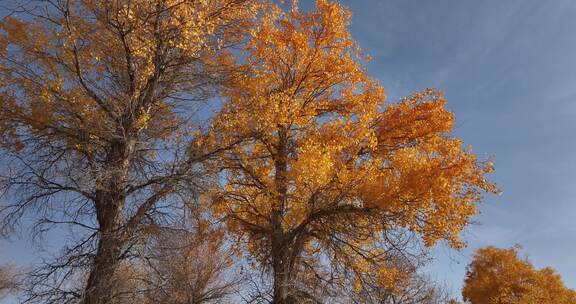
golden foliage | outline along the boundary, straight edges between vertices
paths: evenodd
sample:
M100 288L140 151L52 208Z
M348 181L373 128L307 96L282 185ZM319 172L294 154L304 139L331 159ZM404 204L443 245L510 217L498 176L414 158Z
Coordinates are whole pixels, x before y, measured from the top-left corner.
M253 67L252 72L238 78L224 95L228 100L213 122L213 141L220 143L241 142L233 151L225 155L218 165L225 169L225 185L216 191L217 201L216 211L226 217L230 232L249 241L247 248L263 265L295 264L303 260L309 270L319 263L319 254L326 254L333 263L342 263L361 279L363 275L375 275L385 287L402 276L386 266L384 249L379 243L386 232L402 230L416 232L430 246L443 239L456 249L463 245L457 236L477 211L474 204L480 200L482 191L497 192L496 187L484 178L493 169L490 162L480 163L471 151L462 147L462 141L449 135L453 127L453 115L445 109L445 97L436 90L426 90L395 103L385 103L384 89L366 74L361 62L364 58L347 30L352 14L335 2L318 0L314 11L304 12L294 8L286 13L275 7L264 15L260 26L251 33L251 39L246 49L246 64ZM296 256L289 261L277 262L287 256Z
M58 3L44 16L30 20L7 17L0 24L0 56L2 63L0 70L0 138L5 146L22 149L24 140L18 137L34 136L47 137L52 141L65 143L69 149L89 155L104 147L111 137L120 136L117 132L136 133L142 140L165 139L181 122L173 112L178 100L171 99L182 92L193 93L198 83L206 82L210 73L218 73L228 62L219 60L223 48L238 41L257 12L258 2L222 0L196 1L162 0L114 1L84 0ZM196 71L201 65L205 74L201 80L191 77Z
M82 303L111 303L116 285L111 278L135 240L147 233L141 226L167 218L168 205L178 204L178 199L171 199L177 189L192 188L191 181L201 174L200 157L189 151L194 116L200 100L206 101L226 79L236 72L236 66L227 50L243 38L257 14L261 0L77 0L73 1L22 1L16 12L0 21L0 150L8 174L0 175L0 192L10 191L8 207L0 209L0 229L13 226L29 214L38 217L39 226L68 225L75 227L72 234L78 246L70 243L61 260L76 261L76 257L92 257L84 291L66 292L80 284L54 283L54 279L74 281L73 274L85 269L86 264L69 263L36 277L30 292L35 293L45 302L62 302L60 292L72 297L83 297ZM75 229L89 233L82 237Z
M182 175L169 160L158 160L150 150L188 135L179 106L205 92L221 73L237 67L233 55L222 48L240 41L250 29L241 57L246 73L234 75L221 95L227 100L214 119L207 136L194 144L223 153L212 165L222 171L222 185L214 186L214 212L223 217L230 233L235 236L260 266L272 268L276 285L280 289L295 280L311 281L338 272L352 273L352 284L358 291L365 287L368 276L384 288L391 288L409 278L389 261L391 247L399 251L396 243L405 244L402 233L414 233L429 247L441 240L458 249L464 245L458 235L475 213L483 192L497 193L496 187L484 177L493 170L490 162L482 162L453 135L453 116L445 107L445 97L431 88L394 103L386 103L383 86L368 76L361 62L366 60L348 31L352 13L333 1L317 0L315 11L300 11L295 0L290 12L254 1L224 0L142 0L120 1L82 0L56 3L56 13L29 20L7 17L0 24L0 145L18 156L27 154L32 160L33 186L49 184L40 190L70 191L87 198L97 215L104 255L95 258L98 277L90 277L87 285L101 286L90 297L104 301L106 275L117 263L123 248L154 209L154 204L174 189ZM259 10L264 9L256 26L250 27ZM347 285L347 277L337 276L331 279ZM149 176L165 168L169 175ZM287 294L274 299L281 304ZM67 206L61 210L83 211ZM136 206L126 206L126 202L137 202Z
M559 275L552 268L546 268L539 270L535 269L532 264L518 256L518 248L500 249L493 247L486 247L476 251L474 258L469 266L463 290L463 298L473 304L571 304L576 303L576 292L565 287Z

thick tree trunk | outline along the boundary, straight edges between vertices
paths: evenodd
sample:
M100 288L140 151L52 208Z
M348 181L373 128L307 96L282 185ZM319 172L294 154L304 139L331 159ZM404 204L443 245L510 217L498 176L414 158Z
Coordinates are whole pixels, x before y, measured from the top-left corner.
M273 304L293 304L297 303L294 297L293 286L292 286L291 273L289 266L286 259L280 258L274 261L274 285Z
M127 178L134 146L134 142L117 141L112 145L108 156L107 165L101 188L96 191L95 203L96 214L99 225L100 236L97 249L86 285L82 304L98 304L113 303L116 292L116 284L114 279L126 241L130 237L124 229L123 215L125 200L123 192Z
M121 229L122 225L122 218L123 202L111 201L115 203L101 204L97 208L98 219L100 227L100 236L97 251L89 275L82 304L98 304L111 303L115 290L114 275L118 266L121 253L124 246L125 238L123 237Z
M122 245L121 247L122 240L116 236L111 235L107 236L102 236L99 243L97 252L93 262L92 268L88 279L82 304L101 304L110 303L113 301L115 290L114 274L119 264L119 257L121 253Z
M123 198L118 195L120 194L104 190L100 190L97 195L96 204L96 210L100 231L100 236L97 251L95 255L88 279L82 304L98 304L111 303L115 293L114 275L118 266L121 253L124 246L125 238L121 229L123 224L122 215L124 204Z
M276 201L271 217L273 234L271 235L272 247L272 260L274 276L274 283L273 304L293 304L298 303L294 293L293 270L293 265L291 258L293 248L289 245L290 241L287 237L287 235L282 226L283 217L285 210L288 196L287 163L288 151L287 132L285 128L279 126L278 133L279 141L277 147L277 152L275 158L275 184L278 195Z
M283 237L277 238L273 241L272 252L274 279L274 293L273 304L294 304L303 302L301 286L298 286L297 278L298 274L297 262L302 252L304 243L304 239L303 235L297 235L283 234Z

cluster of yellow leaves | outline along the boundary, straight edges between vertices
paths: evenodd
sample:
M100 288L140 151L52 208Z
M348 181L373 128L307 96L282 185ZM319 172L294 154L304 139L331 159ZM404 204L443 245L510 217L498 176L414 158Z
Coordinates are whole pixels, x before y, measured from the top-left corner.
M432 245L438 240L443 239L449 241L452 246L458 248L464 245L458 239L459 233L477 211L475 205L481 198L481 191L498 193L496 187L486 180L485 175L493 171L492 162L479 163L470 149L463 149L461 139L447 137L453 126L453 115L445 109L445 100L442 94L433 90L426 90L403 100L395 105L389 105L380 117L377 130L378 144L375 156L383 160L385 165L374 180L365 184L362 195L367 202L381 208L394 212L402 211L405 215L400 221L402 226L409 227L422 235L427 245Z
M194 81L190 67L203 64L233 64L228 60L221 61L220 49L240 40L257 13L260 1L205 0L201 1L175 0L150 1L146 0L124 1L81 0L60 3L52 7L48 18L34 18L30 20L21 20L15 17L4 18L0 24L0 67L2 94L0 98L0 140L16 148L23 148L16 135L50 136L51 141L64 143L73 150L86 154L98 149L119 132L143 134L142 139L166 139L181 122L174 111L175 100L168 100L176 91L187 90L183 86Z
M325 0L317 0L316 10L305 12L295 9L285 13L275 7L263 16L260 26L252 32L251 39L246 48L246 63L253 68L251 72L238 78L225 93L227 102L214 120L213 129L220 143L242 142L218 165L225 168L225 186L218 190L217 212L227 217L231 232L250 238L249 251L255 256L262 256L274 234L290 235L297 230L313 231L304 243L316 242L325 247L333 235L338 235L349 248L343 248L339 256L346 256L347 266L359 273L377 271L372 267L365 266L366 255L378 257L376 241L383 231L397 229L406 229L418 233L429 247L439 240L446 240L454 247L460 248L459 233L477 211L475 205L480 200L482 191L497 192L495 186L484 178L492 169L490 162L480 163L471 151L463 148L460 140L449 136L453 126L453 115L445 109L445 100L442 94L434 90L420 92L395 104L385 104L384 89L367 75L361 64L361 54L347 30L351 17L350 12L338 4ZM383 286L392 281L393 270L383 267L379 270ZM309 250L318 246L304 246L302 256L311 256Z
M565 287L559 275L552 268L536 269L526 260L519 258L518 253L518 248L500 249L493 247L487 247L478 250L469 266L463 290L463 298L473 304L571 304L576 303L576 292Z
M343 154L355 153L352 143L366 140L365 135L374 136L368 125L383 98L383 90L372 80L367 77L352 55L352 41L344 27L349 23L350 14L337 5L326 1L318 1L318 10L310 13L303 13L296 10L285 14L274 7L270 13L264 15L261 26L253 32L247 50L250 55L247 59L249 66L258 66L252 73L240 77L226 94L229 100L215 121L215 130L228 141L252 135L259 137L255 142L237 149L234 163L241 162L244 171L250 171L252 176L231 173L229 187L251 197L257 213L266 214L282 190L276 187L276 163L283 154L298 155L287 159L286 183L291 185L285 225L301 221L306 211L303 204L316 189L327 185L346 164ZM292 151L277 151L283 140L293 141ZM266 190L263 194L260 187L242 186L247 178L260 184ZM243 204L239 204L233 208L252 208Z
M110 16L102 16L106 18L115 18L118 24L129 30L121 43L126 43L133 53L133 59L140 66L134 71L138 71L141 82L145 81L155 70L155 62L159 47L168 49L184 57L196 58L206 55L205 53L217 49L223 45L241 39L241 32L232 30L222 31L222 25L230 26L233 22L235 27L246 27L257 11L256 1L207 0L199 1L165 0L156 2L147 0L109 2L98 0L85 0L84 5L94 11L112 12ZM97 47L93 52L95 59L99 61L107 59L108 52L104 49ZM216 40L217 32L222 35ZM102 11L102 5L107 9ZM115 47L124 47L122 44ZM104 46L109 47L109 43Z

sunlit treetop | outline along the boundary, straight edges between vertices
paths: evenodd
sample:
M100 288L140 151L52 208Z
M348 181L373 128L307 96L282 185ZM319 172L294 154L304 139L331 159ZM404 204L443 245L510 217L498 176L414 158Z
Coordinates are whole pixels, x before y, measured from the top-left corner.
M348 30L352 13L335 2L318 0L313 11L272 9L264 15L245 49L248 54L245 62L254 69L236 80L225 94L227 102L213 122L213 142L242 142L218 164L224 168L224 185L216 191L216 211L227 218L230 230L248 243L247 249L263 266L295 268L322 276L327 274L320 255L326 256L332 270L341 266L356 273L356 284L361 287L363 275L375 274L383 285L392 284L397 274L385 262L392 242L400 240L392 234L406 232L420 236L428 247L441 240L458 249L463 246L458 234L477 212L476 205L483 192L497 193L496 187L484 177L492 170L492 163L479 161L470 149L463 148L461 140L450 135L455 117L445 109L446 101L442 93L431 89L416 93L395 103L386 103L384 90L378 82L368 76L362 63L365 59Z
M106 144L101 144L123 128L126 133L137 133L148 138L163 139L181 123L173 113L183 111L176 108L179 104L190 105L189 100L202 98L220 78L231 62L223 50L241 40L246 29L257 12L259 1L241 1L219 0L193 1L167 0L150 1L146 0L126 1L79 0L75 1L54 1L5 18L0 24L1 90L1 138L15 149L22 149L26 140L18 140L17 136L44 136L49 132L51 140L61 140L83 153L91 153ZM85 131L81 138L73 133L79 130Z
M529 261L519 257L519 248L501 249L493 247L486 247L476 251L472 262L468 267L463 293L463 298L473 304L567 304L576 303L576 292L567 288L562 281L559 275L552 268L535 269Z

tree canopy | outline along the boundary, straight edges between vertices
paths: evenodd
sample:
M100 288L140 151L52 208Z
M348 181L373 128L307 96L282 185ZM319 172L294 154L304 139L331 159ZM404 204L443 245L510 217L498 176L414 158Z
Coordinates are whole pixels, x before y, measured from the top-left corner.
M553 304L567 304L576 303L576 291L567 288L556 271L550 268L536 269L527 259L519 257L519 246L507 249L500 249L491 246L477 250L472 261L469 265L462 294L464 298L472 304Z
M495 186L484 177L492 171L491 163L480 161L458 138L451 136L454 118L446 108L444 95L437 90L427 89L394 103L386 103L384 90L378 82L368 76L362 63L365 59L348 30L351 12L335 2L317 0L315 10L302 11L294 7L287 12L273 7L250 34L250 39L244 49L250 72L235 79L224 92L226 102L214 120L212 129L213 141L220 143L239 142L224 154L215 165L223 170L223 185L215 190L215 211L226 219L227 227L240 241L259 266L271 271L274 282L274 303L290 303L303 294L310 295L311 280L320 284L351 283L359 290L373 277L383 287L394 284L403 275L389 262L395 250L412 234L420 238L430 247L440 240L460 249L459 233L476 213L482 192L497 192Z
M190 200L182 194L196 191L203 182L201 160L209 155L199 155L191 146L198 121L192 115L234 71L225 49L239 42L257 13L257 1L224 0L220 1L138 0L105 1L101 0L57 1L24 1L16 4L15 12L0 22L0 144L3 160L0 175L0 188L11 200L0 209L3 230L12 228L27 216L37 219L37 231L45 231L57 225L71 226L74 232L73 241L64 248L58 260L33 276L33 299L62 303L73 302L81 298L84 303L110 303L115 300L113 274L122 260L132 256L131 250L144 239L149 226L169 224L173 210ZM85 281L85 288L71 289L70 281Z

